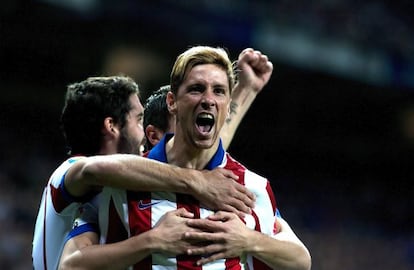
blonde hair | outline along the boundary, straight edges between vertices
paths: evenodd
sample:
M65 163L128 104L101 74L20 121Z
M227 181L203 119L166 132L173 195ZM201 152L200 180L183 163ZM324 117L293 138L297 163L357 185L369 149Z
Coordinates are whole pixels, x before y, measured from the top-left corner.
M227 51L223 48L218 47L216 48L208 46L195 46L188 49L177 57L170 75L170 80L171 90L175 95L177 92L179 87L185 79L189 71L194 67L198 65L205 64L212 64L216 65L220 67L226 72L228 79L230 95L235 83L235 74L233 69L233 65L228 55Z

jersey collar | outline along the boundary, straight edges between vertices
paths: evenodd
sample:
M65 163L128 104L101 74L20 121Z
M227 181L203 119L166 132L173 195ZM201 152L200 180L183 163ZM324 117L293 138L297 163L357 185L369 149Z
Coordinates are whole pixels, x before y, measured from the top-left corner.
M156 160L161 162L168 163L166 152L166 143L175 135L172 133L166 133L164 136L157 145L152 148L148 154L148 158ZM221 165L222 164L225 153L225 151L222 145L222 142L220 138L219 146L216 152L204 169L211 170Z

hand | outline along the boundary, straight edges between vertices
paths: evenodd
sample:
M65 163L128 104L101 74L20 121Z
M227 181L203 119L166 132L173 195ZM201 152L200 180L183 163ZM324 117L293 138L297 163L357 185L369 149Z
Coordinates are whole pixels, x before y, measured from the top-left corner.
M239 177L232 172L228 170L220 168L217 168L211 171L201 171L202 176L197 183L197 187L194 187L195 191L195 198L199 200L206 207L213 210L221 210L235 213L241 217L243 217L247 214L251 213L251 209L254 207L255 195L244 186L235 181Z
M232 213L220 211L211 216L207 219L192 219L187 221L187 224L194 229L202 230L200 231L185 232L184 238L189 241L198 241L204 243L209 243L201 246L188 249L187 254L190 255L202 255L211 254L198 261L197 264L200 265L205 264L220 259L238 257L247 252L247 248L252 245L248 242L255 238L253 238L255 232L246 227L244 223L238 218L238 216Z
M268 82L271 76L273 69L273 64L269 61L267 56L258 51L251 48L248 48L243 50L240 54L237 62L238 74L238 87L235 89L251 89L255 94L259 93Z
M220 135L223 141L223 144L226 149L230 144L237 128L245 115L256 98L258 93L260 93L264 87L269 81L273 71L273 64L269 61L267 56L258 51L256 51L250 48L246 48L240 54L237 63L237 72L238 80L232 91L231 96L230 112Z
M179 208L179 209L165 213L157 223L151 231L155 240L154 242L157 243L157 248L155 248L157 251L174 255L185 254L188 249L192 247L191 243L183 238L184 234L189 231L194 232L199 230L190 227L185 223L194 217L194 214L188 211L184 208Z

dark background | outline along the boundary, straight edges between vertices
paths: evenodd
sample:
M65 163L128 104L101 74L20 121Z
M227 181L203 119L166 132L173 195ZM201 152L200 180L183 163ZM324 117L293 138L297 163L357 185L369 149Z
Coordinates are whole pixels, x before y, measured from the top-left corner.
M58 125L66 85L95 75L109 75L122 72L135 78L141 87L143 100L153 90L168 82L169 73L176 56L190 46L201 44L226 47L234 61L243 48L252 47L268 55L274 66L274 73L269 83L259 95L239 128L229 152L248 167L271 180L282 215L309 249L313 258L313 269L412 269L414 265L413 171L414 133L414 56L413 5L410 1L264 1L167 1L107 1L103 0L65 1L2 1L0 12L0 122L2 131L0 135L0 269L31 269L30 257L33 228L43 187L52 171L65 157L64 143Z

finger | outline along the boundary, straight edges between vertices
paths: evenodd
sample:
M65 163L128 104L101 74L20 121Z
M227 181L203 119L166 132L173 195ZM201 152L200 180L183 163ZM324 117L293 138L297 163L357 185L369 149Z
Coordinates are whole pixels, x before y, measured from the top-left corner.
M208 219L212 221L223 221L223 222L231 219L236 217L237 216L233 213L225 211L219 211L215 213L214 214L209 216ZM221 223L217 223L215 224L219 224Z
M192 218L194 217L194 213L189 212L189 211L184 208L180 208L174 211L176 215L181 217L188 218Z
M257 64L256 69L263 71L261 70L267 70L268 66L268 61L269 63L268 57L265 55L261 55L258 63Z
M209 250L213 248L211 246L217 245L223 243L223 234L224 233L220 232L190 231L186 231L182 236L182 240L192 243L197 243L200 245L192 247L194 248L201 249L199 248L207 249L207 253L211 253L215 250Z
M257 60L255 61L250 62L252 68L257 72L264 73L268 72L271 67L271 63L268 58L267 55L261 54L257 54Z
M190 255L204 255L206 259L207 258L212 256L212 254L214 254L225 251L224 250L224 248L222 244L210 244L200 247L192 247L187 249L187 254Z
M247 202L244 200L237 198L230 198L230 199L227 206L224 208L221 209L228 212L232 212L238 215L251 214L251 208L249 205L253 204L253 201L249 202Z
M257 70L260 70L260 72L265 73L271 73L273 69L273 65L272 62L271 62L266 58L267 59L263 59L263 61L260 61L262 62L258 64Z
M243 50L239 55L239 59L241 58L246 54L248 54L254 52L254 49L250 48L247 48Z
M218 260L226 258L226 257L225 253L217 253L213 254L211 256L205 257L201 259L196 262L197 265L202 265Z
M237 192L234 194L235 198L236 198L243 201L247 206L253 208L256 200L256 198L255 194L245 187L245 186L238 183L238 185L236 185Z
M217 222L221 220L217 219L213 218L214 219L188 219L186 223L189 227L199 229L207 233L206 234L206 235L189 232L184 235L190 237L196 237L194 236L201 237L207 237L208 232L215 232L224 230L221 228L222 222Z
M251 214L251 208L247 207L245 211L241 211L236 208L229 205L227 205L221 209L224 211L231 212L235 214L242 219L244 219L246 216L246 214Z
M239 212L242 212L246 214L251 214L251 209L254 208L255 200L251 198L246 194L239 192L235 191L234 193L233 191L232 197L228 197L226 201L225 200L226 206L220 209L230 212L233 212L237 214L239 214Z
M259 55L252 50L245 50L243 54L240 55L238 60L237 63L237 67L241 69L242 69L243 65L249 64L247 65L255 66L257 61L259 60Z
M230 178L234 180L238 180L239 178L240 177L233 172L233 171L221 168L219 169L223 175L224 176L228 178Z

